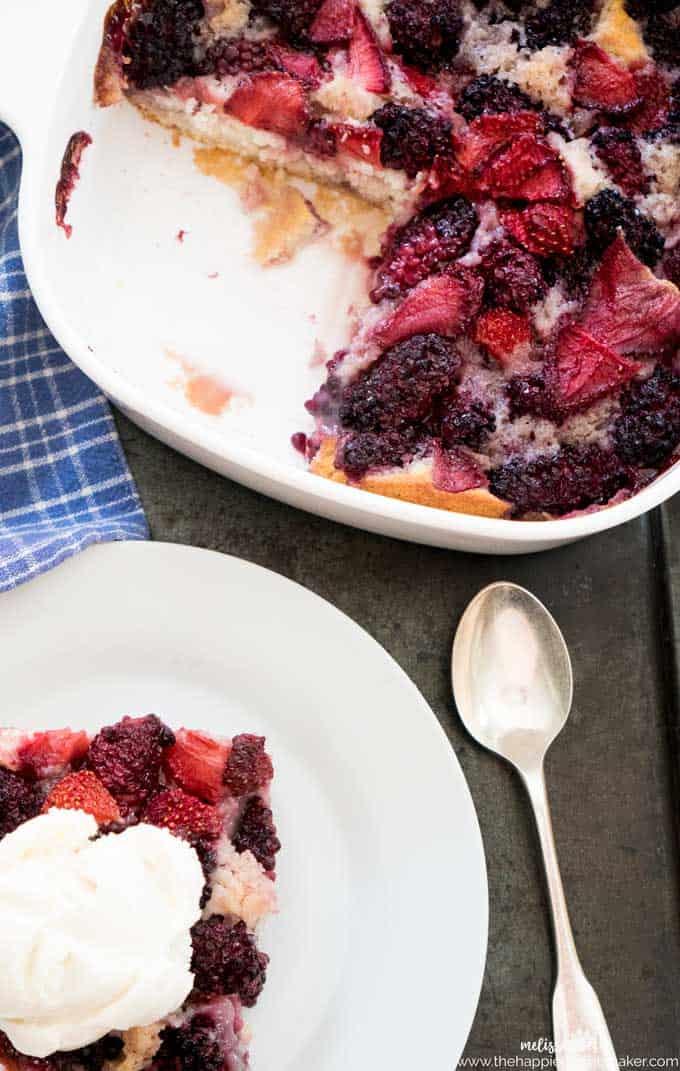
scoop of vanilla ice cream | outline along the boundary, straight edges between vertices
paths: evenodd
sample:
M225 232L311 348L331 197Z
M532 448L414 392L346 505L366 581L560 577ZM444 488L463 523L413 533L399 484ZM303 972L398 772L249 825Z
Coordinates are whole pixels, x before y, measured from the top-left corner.
M81 811L54 809L27 822L0 841L0 1007L0 1027L19 1051L34 1058L87 1045L109 1032L147 1025L177 1009L193 987L190 928L200 916L199 904L204 880L200 863L193 847L164 829L142 824L92 841L98 827L94 817Z

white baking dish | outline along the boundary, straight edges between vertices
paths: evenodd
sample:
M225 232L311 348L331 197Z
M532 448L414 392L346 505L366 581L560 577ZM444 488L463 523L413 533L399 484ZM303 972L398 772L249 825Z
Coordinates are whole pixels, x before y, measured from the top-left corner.
M101 111L92 105L92 74L107 0L2 0L0 7L0 115L19 135L25 156L18 222L26 270L42 315L67 353L131 419L165 442L216 471L285 502L335 520L396 537L473 552L526 553L567 543L635 518L672 496L680 485L680 467L676 465L631 500L590 515L542 523L498 520L455 514L377 496L311 475L289 443L291 433L312 427L302 405L322 379L323 369L309 361L318 337L330 352L341 341L346 309L361 282L361 273L320 242L310 246L288 266L263 270L248 255L251 226L234 191L196 171L189 144L173 147L168 133L142 121L127 104ZM75 228L70 242L55 225L53 198L61 157L70 134L83 128L93 136L68 216ZM235 401L220 415L201 412L186 399L186 384L195 375L215 377L238 393Z

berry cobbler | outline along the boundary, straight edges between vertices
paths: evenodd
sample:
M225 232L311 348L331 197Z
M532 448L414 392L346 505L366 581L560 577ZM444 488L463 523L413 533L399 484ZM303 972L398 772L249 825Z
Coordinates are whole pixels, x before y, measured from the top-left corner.
M680 3L653 0L117 0L108 14L95 77L97 101L105 106L125 97L150 118L211 145L327 183L341 184L389 210L392 222L374 261L366 307L356 318L350 345L330 359L324 384L307 404L316 429L293 437L315 474L368 491L451 510L496 517L547 519L603 507L633 495L676 460L680 449Z
M0 939L4 968L0 988L0 1069L12 1071L246 1071L248 1034L241 1011L256 1004L266 979L268 957L258 946L257 931L262 920L276 910L275 863L280 846L268 797L274 770L262 737L243 733L227 741L184 728L173 732L156 716L127 717L91 736L82 731L54 730L25 735L12 729L0 730L0 908L4 918Z

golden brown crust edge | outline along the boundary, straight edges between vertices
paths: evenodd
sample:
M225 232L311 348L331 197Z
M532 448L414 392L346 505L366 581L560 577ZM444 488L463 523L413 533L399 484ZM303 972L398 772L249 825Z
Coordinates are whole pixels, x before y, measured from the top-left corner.
M102 42L96 62L94 76L94 100L97 105L104 107L118 103L123 97L125 85L120 57L110 45L108 37L110 25L112 18L128 8L128 0L115 0L106 11L103 23L103 31Z
M650 58L642 36L639 23L628 14L625 0L604 0L601 12L593 33L594 39L603 49L616 57L625 64L646 63Z
M94 100L97 105L104 107L118 103L123 97L123 86L119 60L110 45L105 42L101 46L97 61L94 76Z
M498 519L508 516L511 508L509 503L499 499L484 488L471 489L457 494L436 488L427 472L413 473L393 471L384 474L365 476L360 482L351 485L375 494L458 513ZM338 483L349 484L347 477L335 464L336 438L328 437L323 440L317 453L310 463L310 472Z

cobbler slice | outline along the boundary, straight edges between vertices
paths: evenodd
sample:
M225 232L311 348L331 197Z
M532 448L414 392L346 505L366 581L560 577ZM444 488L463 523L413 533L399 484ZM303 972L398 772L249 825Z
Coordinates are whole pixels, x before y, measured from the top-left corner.
M680 439L680 4L626 0L118 0L109 12L96 74L96 98L105 105L125 96L148 116L201 140L326 181L347 184L366 198L389 206L393 219L373 268L366 309L356 319L350 346L330 360L326 381L308 405L316 430L293 437L314 473L370 491L451 510L502 517L547 519L602 507L634 494L678 458Z
M142 717L127 717L90 737L84 732L56 730L26 735L14 730L0 730L0 839L30 819L53 808L79 809L95 816L101 836L114 836L139 823L150 823L188 841L198 854L205 876L201 917L191 930L193 990L182 1006L163 1021L109 1034L79 1050L55 1053L43 1059L21 1055L0 1032L0 1066L11 1071L243 1071L248 1066L247 1035L241 1008L254 1006L265 983L268 956L258 949L256 934L260 922L276 909L275 860L280 847L269 803L269 788L274 772L262 738L244 733L228 741L183 728L174 733L153 714Z

